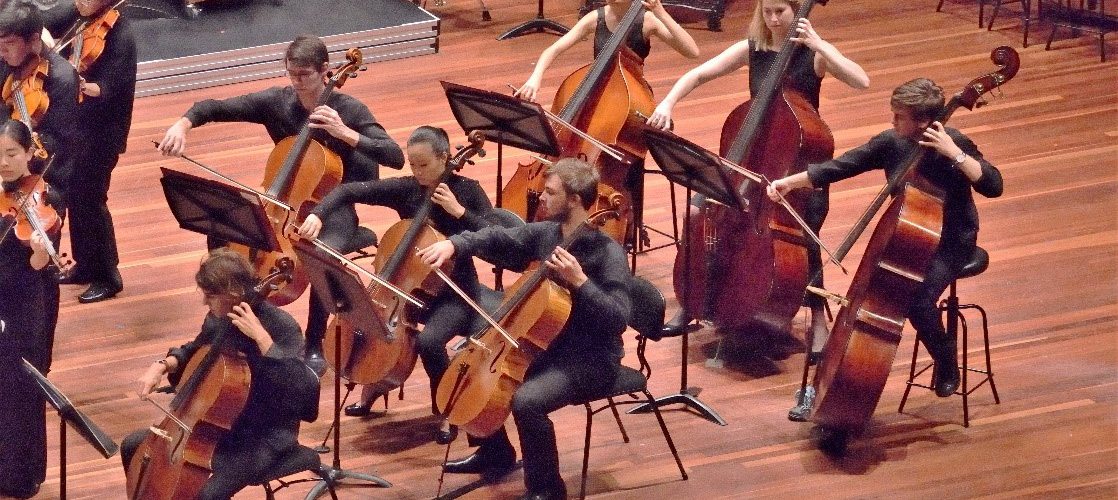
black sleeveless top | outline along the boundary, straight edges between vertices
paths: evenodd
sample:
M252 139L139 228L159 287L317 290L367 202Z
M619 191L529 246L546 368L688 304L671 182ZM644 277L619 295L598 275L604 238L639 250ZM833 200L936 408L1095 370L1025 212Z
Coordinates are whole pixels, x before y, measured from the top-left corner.
M634 23L633 27L626 42L627 46L631 49L643 60L649 55L651 47L650 42L643 37L643 21L644 17L642 13ZM596 59L600 51L606 44L613 33L607 28L604 16L604 7L597 9L598 18L595 32L594 45L594 57Z
M818 110L822 78L817 75L814 68L814 61L815 53L811 50L800 46L790 61L785 77L785 82L801 93L814 109ZM749 86L751 95L755 95L763 82L769 70L779 55L778 51L752 49L752 42L749 57Z

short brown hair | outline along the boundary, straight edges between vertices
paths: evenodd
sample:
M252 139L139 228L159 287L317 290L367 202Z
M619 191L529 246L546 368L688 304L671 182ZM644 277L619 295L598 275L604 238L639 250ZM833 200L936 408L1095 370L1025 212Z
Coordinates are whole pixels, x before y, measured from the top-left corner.
M895 88L891 97L891 105L909 110L913 118L919 121L930 120L936 120L944 108L945 98L942 89L931 80L926 78L918 78L907 82Z
M567 195L578 194L584 208L589 209L597 199L597 190L600 176L596 168L584 161L574 158L563 158L551 165L546 172L546 176L557 175Z
M244 256L227 248L219 248L212 251L203 259L195 276L196 285L206 294L227 294L247 298L255 295L254 288L257 282L253 269Z
M308 34L301 34L288 46L285 52L285 62L289 65L300 67L312 67L317 70L329 61L329 56L327 48L324 42L316 36Z

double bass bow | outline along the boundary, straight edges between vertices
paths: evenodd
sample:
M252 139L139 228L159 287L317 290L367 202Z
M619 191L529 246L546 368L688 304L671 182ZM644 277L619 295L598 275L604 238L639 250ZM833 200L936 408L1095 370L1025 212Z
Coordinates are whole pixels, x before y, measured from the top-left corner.
M284 234L287 226L305 218L319 200L340 183L342 176L342 165L340 157L312 138L308 120L296 136L286 138L276 144L269 156L263 182L263 190L269 197L284 202L290 209L274 204L267 206L268 216L278 234ZM264 293L270 302L278 306L290 304L303 294L309 282L296 266L297 260L289 239L280 238L281 252L266 252L231 243L228 247L246 256L263 281L274 282ZM324 105L337 89L360 70L362 65L362 53L357 47L346 51L347 61L333 71L315 105ZM280 276L279 280L269 280L273 276Z
M646 118L655 109L651 89L643 76L643 60L624 44L637 21L645 12L641 1L632 2L612 35L592 63L575 70L563 81L556 93L552 109L561 121L578 129L598 142L587 140L584 136L561 127L556 134L561 154L557 157L520 165L503 189L504 207L530 222L544 219L547 215L540 212L539 198L544 184L546 167L557 158L576 157L597 167L600 175L599 196L592 210L609 208L615 193L621 195L623 202L621 218L608 224L602 230L623 246L631 235L632 196L628 188L634 165L639 165L647 151L640 133ZM610 145L606 155L599 143Z
M477 304L465 297L472 307L490 323L489 327L467 338L466 347L453 357L449 368L440 380L436 393L436 404L441 414L445 415L450 424L459 426L471 435L480 437L489 436L503 425L509 413L513 394L524 380L527 370L533 359L547 348L567 323L572 309L572 303L569 291L548 278L548 267L536 262L536 268L528 270L514 283L506 288L505 298L491 318ZM602 227L608 219L620 217L621 200L615 195L611 208L596 211L562 240L559 246L566 248L588 231Z
M743 201L744 211L710 203L705 205L687 231L688 252L678 252L673 271L675 293L689 317L712 320L716 326L734 331L755 330L770 332L788 332L793 317L800 307L808 279L807 240L792 212L802 212L807 198L799 194L788 197L792 210L784 211L766 197L764 179L775 179L805 170L808 163L824 161L833 157L834 141L829 129L803 95L783 84L788 65L801 47L791 40L797 33L790 29L775 60L757 93L728 115L722 129L719 153L732 163L756 173L753 177L735 171L737 196ZM802 2L794 17L793 24L806 17L816 3L825 4L825 0Z
M804 402L812 411L812 420L825 428L845 434L860 432L873 414L890 370L913 296L923 281L929 264L938 246L943 220L943 203L941 190L921 175L916 168L931 149L917 144L898 170L881 190L835 252L840 260L846 255L889 196L893 198L877 223L846 296L846 304L839 311L814 378L815 396ZM950 100L935 121L945 123L959 107L971 109L982 104L981 96L1013 78L1019 69L1019 55L1010 47L1002 46L992 50L991 59L1000 69L973 80Z
M394 290L390 290L377 281L370 281L366 290L376 308L374 312L382 329L377 332L364 332L356 329L344 320L335 316L327 331L339 329L340 359L335 359L335 335L325 335L323 351L330 367L342 367L339 375L357 384L376 384L379 393L401 386L412 371L418 356L415 347L415 333L417 329L415 310ZM416 257L415 252L445 238L429 224L428 219L434 203L432 197L436 188L475 156L484 156L484 135L478 130L469 135L470 145L460 149L447 163L444 171L431 187L426 188L424 200L413 218L401 220L389 228L382 236L374 262L375 273L384 281L411 295L436 296L443 283L433 276L433 270Z

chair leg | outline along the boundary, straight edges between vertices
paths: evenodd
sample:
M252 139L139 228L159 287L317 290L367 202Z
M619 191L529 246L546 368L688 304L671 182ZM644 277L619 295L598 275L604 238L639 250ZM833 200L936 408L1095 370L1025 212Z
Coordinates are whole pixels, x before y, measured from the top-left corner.
M591 431L592 431L593 413L592 409L589 403L585 403L585 408L587 413L587 417L585 430L584 445L580 492L579 498L584 500L587 480L589 454Z
M266 496L266 500L275 500L275 495L273 490L271 487L270 483L266 483L263 485L265 492Z
M616 405L612 397L607 399L609 406L612 411L614 418L622 435L624 443L629 443L629 438L627 434L626 430L620 418L618 410Z
M943 4L944 2L944 0L939 0L939 1L936 8L936 12L940 12Z
M660 411L658 405L655 405L655 398L646 388L643 392L647 399L650 406L652 407L669 448L672 453L683 480L688 480L688 475L682 463L676 447Z

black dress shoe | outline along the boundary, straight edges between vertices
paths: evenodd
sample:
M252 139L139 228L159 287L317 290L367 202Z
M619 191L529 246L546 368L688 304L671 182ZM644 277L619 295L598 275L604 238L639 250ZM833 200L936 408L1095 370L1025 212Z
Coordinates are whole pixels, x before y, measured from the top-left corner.
M322 350L321 343L312 343L307 345L304 355L304 362L318 377L322 377L325 373L327 363ZM348 414L348 407L347 409L347 416Z
M368 402L359 402L349 405L344 408L344 415L352 417L361 417L368 416L371 412L372 401Z
M515 465L515 454L510 450L503 452L490 453L476 452L463 459L447 462L444 466L444 472L454 474L476 474L495 475L512 469Z
M662 327L661 331L664 336L673 336L682 334L685 329L693 320L693 318L689 317L682 309L674 316Z
M559 486L550 489L537 491L533 490L528 491L521 498L521 500L563 500L567 498L567 494L565 486L561 482Z
M960 376L958 368L955 363L937 363L933 369L933 383L936 395L941 398L950 396L954 394L958 388L960 383Z
M454 441L458 435L458 426L454 425L450 425L448 430L437 430L435 433L435 442L440 445L447 445Z
M58 277L58 283L64 285L83 285L92 283L92 278L81 271L77 269L73 269L69 274L60 274Z
M93 303L111 299L124 289L121 285L103 282L93 282L86 291L81 294L78 298L79 303Z

